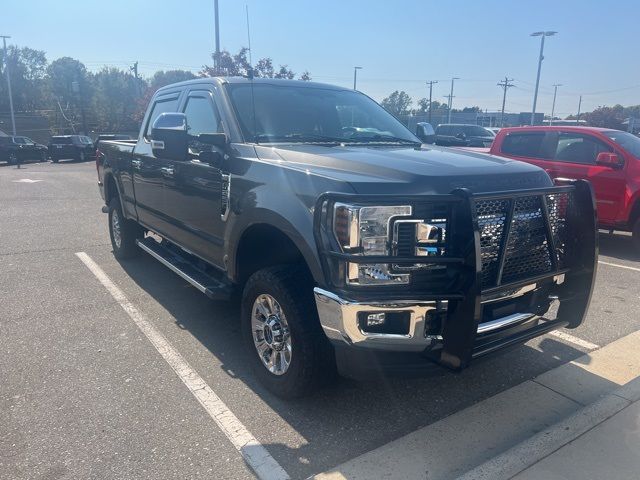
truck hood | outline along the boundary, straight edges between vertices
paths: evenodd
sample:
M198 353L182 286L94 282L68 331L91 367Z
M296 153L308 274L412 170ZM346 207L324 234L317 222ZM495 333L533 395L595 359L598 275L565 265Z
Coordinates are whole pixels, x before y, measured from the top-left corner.
M423 145L419 148L392 146L326 146L302 144L290 145L256 146L256 152L261 159L278 162L283 166L349 183L358 194L446 194L457 188L467 188L475 193L523 189L553 186L552 180L543 170L533 165L486 154Z

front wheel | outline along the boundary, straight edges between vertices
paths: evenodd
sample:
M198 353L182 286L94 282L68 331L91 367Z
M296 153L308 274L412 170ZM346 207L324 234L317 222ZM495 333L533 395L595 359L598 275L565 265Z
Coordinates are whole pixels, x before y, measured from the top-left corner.
M80 151L78 156L78 160L81 162L84 162L86 159L86 155L84 151Z
M136 244L136 240L144 236L144 232L141 226L133 221L124 218L120 202L118 198L114 198L110 201L108 214L109 222L109 231L114 255L117 259L122 260L135 257L139 254L139 250Z
M18 163L18 158L16 153L11 152L11 153L8 154L8 162L10 165L14 165Z
M47 154L45 152L41 152L40 157L40 162L46 162L47 160Z
M267 389L276 395L285 398L293 398L307 395L320 385L331 379L335 374L335 358L331 347L320 326L313 297L312 282L307 279L308 274L300 267L288 265L283 265L263 269L253 274L246 283L242 298L242 329L247 350L254 372Z

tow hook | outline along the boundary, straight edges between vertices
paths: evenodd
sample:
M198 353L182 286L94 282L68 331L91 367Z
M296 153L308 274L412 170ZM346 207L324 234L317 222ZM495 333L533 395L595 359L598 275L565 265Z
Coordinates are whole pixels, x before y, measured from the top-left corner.
M103 207L102 205L101 212L104 213L108 213L109 211L108 206L104 205Z

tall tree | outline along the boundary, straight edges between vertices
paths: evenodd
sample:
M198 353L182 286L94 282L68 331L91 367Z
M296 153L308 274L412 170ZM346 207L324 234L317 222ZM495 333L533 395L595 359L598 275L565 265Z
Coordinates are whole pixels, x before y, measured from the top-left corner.
M412 101L411 97L405 92L396 90L387 97L382 100L381 105L389 112L396 116L409 114Z
M44 77L47 63L45 52L25 47L19 47L12 45L7 48L7 64L11 78L14 107L17 111L31 111L46 108L46 98L44 84ZM7 86L3 77L0 81L0 110L5 111L9 110ZM0 48L0 66L4 65L4 50Z
M139 95L135 77L128 72L112 67L105 67L93 76L95 92L94 96L93 109L97 130L103 132L114 132L131 131L137 129L137 123L134 118L137 100Z

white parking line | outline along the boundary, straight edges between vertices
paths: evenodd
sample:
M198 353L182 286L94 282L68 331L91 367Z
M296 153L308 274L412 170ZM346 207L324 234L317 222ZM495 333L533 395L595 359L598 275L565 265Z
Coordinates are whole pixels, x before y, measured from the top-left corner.
M549 332L549 334L566 341L589 350L594 350L600 348L599 346L595 344L579 338L569 334L563 331L556 330Z
M153 325L145 319L142 313L128 300L124 294L111 280L100 267L84 252L79 252L75 254L96 277L125 311L200 403L239 452L247 463L261 480L281 480L290 478L286 472L229 409L201 377Z
M603 261L598 261L598 263L606 265L620 268L627 269L640 272L640 268L627 266L625 265L616 264Z

